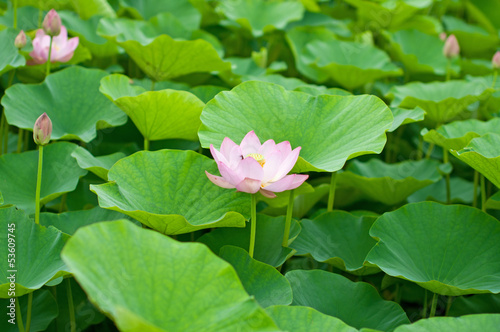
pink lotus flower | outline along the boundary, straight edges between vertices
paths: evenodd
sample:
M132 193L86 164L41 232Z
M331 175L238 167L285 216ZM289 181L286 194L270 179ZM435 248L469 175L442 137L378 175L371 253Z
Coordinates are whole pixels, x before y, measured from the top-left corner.
M445 44L443 48L443 55L448 58L452 58L459 55L460 49L459 44L455 36L452 34L446 39Z
M235 144L232 140L226 137L221 144L220 152L210 145L210 150L217 164L222 177L206 173L209 179L215 184L223 188L235 188L240 192L255 193L259 191L265 196L271 198L277 197L273 192L280 192L297 188L308 178L308 175L297 174L287 175L296 163L301 147L297 147L292 151L290 143L286 141L276 144L273 140L269 140L261 144L256 134L252 130L243 139L240 145Z
M58 36L60 33L62 25L61 19L57 12L53 9L51 9L46 15L42 24L42 28L47 35L52 36Z
M66 62L71 59L79 43L79 38L75 37L68 40L66 27L62 25L60 35L53 37L51 57L51 62ZM27 63L31 65L42 64L47 62L50 44L50 36L46 34L42 29L36 31L36 36L32 43L33 45L33 51L29 54L33 59Z
M500 69L500 51L497 51L494 55L492 59L492 65L494 69Z

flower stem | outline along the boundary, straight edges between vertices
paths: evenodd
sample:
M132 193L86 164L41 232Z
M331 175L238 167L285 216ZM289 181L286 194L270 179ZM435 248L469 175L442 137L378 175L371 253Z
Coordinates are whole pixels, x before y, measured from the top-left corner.
M427 289L424 289L424 298L422 314L422 318L426 318L428 306L428 293Z
M428 148L425 158L428 159L430 159L430 157L432 154L434 147L435 144L433 143L431 143Z
M46 77L50 74L51 58L52 48L53 38L54 37L50 36L50 43L47 62L46 67Z
M252 259L253 258L255 245L256 225L256 194L251 194L251 231L250 235L249 254Z
M70 326L71 332L75 332L76 330L75 312L74 307L70 278L67 278L67 293L69 310Z
M451 77L451 60L449 59L447 60L446 73L446 81L449 81Z
M436 310L437 306L438 295L437 293L433 293L432 303L430 312L429 317L430 318L434 317L435 315Z
M18 133L17 151L17 153L18 153L22 152L22 148L23 144L24 133L23 129L19 128Z
M16 320L18 325L19 332L23 332L25 331L23 322L22 317L20 304L19 297L17 297L15 303L16 316Z
M287 247L288 245L289 236L290 232L292 215L293 214L294 196L294 190L290 190L289 196L289 202L287 207L287 211L286 215L285 224L284 234L282 244L283 247Z
M144 137L144 149L145 151L149 151L150 142L148 138Z
M450 179L450 175L449 173L445 175L446 191L446 203L449 205L451 202L451 198ZM449 162L448 154L448 150L447 149L443 149L443 163L446 164Z
M495 70L493 75L492 88L495 89L497 78L498 74L498 70Z
M481 207L483 212L486 212L486 193L485 180L484 175L481 174L480 178L481 192Z
M40 145L39 148L38 172L37 175L36 196L35 219L35 223L39 225L40 211L40 199L41 183L42 177L43 157L43 145Z
M331 176L331 180L329 194L328 200L327 211L329 212L333 211L334 201L335 197L336 181L336 177L337 173L335 172L333 172Z
M477 190L479 179L479 174L475 169L474 171L473 189L473 207L477 207Z
M448 296L447 306L446 307L445 316L448 316L449 311L451 307L452 301L453 303L453 298L452 296Z
M29 332L31 323L32 306L33 298L33 292L30 292L28 295L28 305L27 309L26 328L26 332Z
M155 82L156 84L155 80L151 80L151 91L155 91Z

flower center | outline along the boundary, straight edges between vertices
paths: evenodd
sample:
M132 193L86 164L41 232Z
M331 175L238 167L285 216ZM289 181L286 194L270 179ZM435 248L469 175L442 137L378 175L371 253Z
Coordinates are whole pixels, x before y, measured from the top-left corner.
M251 153L246 156L246 157L250 157L254 159L263 167L266 161L265 160L263 155L256 153Z

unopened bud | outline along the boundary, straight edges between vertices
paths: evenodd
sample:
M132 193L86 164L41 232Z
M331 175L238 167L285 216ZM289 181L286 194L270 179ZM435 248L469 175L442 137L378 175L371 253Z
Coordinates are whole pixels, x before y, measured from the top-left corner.
M59 35L61 30L61 25L62 25L60 17L54 9L51 9L47 14L44 19L42 26L43 29L46 34L53 37Z
M50 141L52 130L52 123L49 117L45 112L36 120L33 130L33 139L37 145L47 145Z
M25 33L22 29L15 39L14 44L16 48L21 49L25 46L27 42L27 38Z
M447 35L445 32L443 32L439 34L439 38L443 41L446 41Z
M446 40L443 49L443 54L448 58L452 58L459 55L460 49L458 42L455 36L454 35L450 35Z
M497 51L494 55L492 59L492 65L494 69L499 69L500 67L500 51Z

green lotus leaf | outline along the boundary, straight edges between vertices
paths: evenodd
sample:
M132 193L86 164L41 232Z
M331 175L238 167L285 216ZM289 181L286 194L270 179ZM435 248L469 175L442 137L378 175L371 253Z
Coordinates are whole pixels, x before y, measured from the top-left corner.
M347 22L339 19L335 19L328 15L320 13L318 8L317 12L312 12L308 9L301 20L288 23L286 29L287 31L296 27L315 27L319 26L327 28L328 30L341 37L346 38L352 37L352 33L348 26ZM316 0L301 0L302 4L307 7L307 1L316 2Z
M383 33L389 42L388 51L392 58L398 61L402 62L407 71L412 75L426 75L432 78L436 76L445 76L448 68L448 59L444 56L442 51L444 43L440 38L434 35L430 35L413 29L401 30L390 33ZM459 73L460 68L456 62L452 61L450 69L455 74Z
M60 253L69 236L59 231L52 227L46 228L40 225L35 224L33 220L29 219L23 211L12 206L8 207L0 208L0 218L3 226L0 231L1 239L1 245L5 248L0 255L0 257L4 263L4 268L0 275L0 298L8 298L12 297L9 290L10 284L8 277L15 275L15 296L18 297L38 289L50 281L69 274L68 269L60 257ZM15 243L15 261L10 261L13 256L8 256L10 247L7 243ZM11 242L8 238L16 240Z
M31 6L23 6L19 3L17 10L17 14L18 18L17 23L17 29L21 30L28 31L34 30L38 28L37 20L29 19L18 19L21 18L28 18L38 17L39 10L33 7L33 3ZM2 12L2 16L0 16L0 26L2 29L11 28L14 26L14 15L13 6L8 6L6 11ZM3 44L7 47L4 48L9 50L11 45ZM54 3L54 7L50 8L56 8L57 4ZM40 2L37 0L30 0L33 1Z
M7 89L1 102L5 109L5 114L9 123L23 129L31 130L37 118L44 112L48 114L53 123L52 139L75 139L90 143L96 136L96 130L125 124L127 117L123 112L98 91L101 78L108 74L104 71L79 67L71 67L48 76L42 84L17 84Z
M31 322L30 331L45 331L49 325L58 315L58 311L57 302L49 290L41 289L33 293L33 300L31 307ZM8 316L0 322L0 329L5 332L18 332L19 330L17 324L8 323L11 318L12 317ZM18 298L21 308L21 317L27 317L28 305L28 296L24 296L19 298ZM8 307L11 303L11 299L0 299L0 304L3 308ZM7 311L9 312L10 307Z
M276 193L276 197L272 198L268 198L261 195L257 199L265 202L269 206L274 207L278 207L282 208L287 207L290 199L291 190L287 190L287 191ZM305 182L300 186L293 190L294 197L296 201L298 196L309 193L313 193L315 190L309 183Z
M483 104L481 107L485 109L489 113L498 113L500 109L500 80L496 79L494 74L487 73L491 75L477 77L471 76L466 76L466 80L470 82L481 84L486 88L491 88L495 90L492 95L488 99L482 100ZM491 61L487 61L489 66L491 69ZM492 116L489 114L484 115L488 118Z
M490 34L485 30L479 26L466 23L466 22L458 18L452 16L444 15L441 19L446 27L447 33L455 35L460 46L460 52L466 56L471 58L484 56L484 54L493 54L496 50L499 40L497 35Z
M276 322L280 329L291 332L322 332L326 331L347 332L357 332L358 330L349 326L339 319L338 318L326 315L312 308L299 306L292 306L276 305L266 309L267 312L273 319Z
M420 107L426 111L425 119L438 124L448 122L465 111L469 105L478 101L487 99L491 94L494 91L479 84L458 80L452 80L454 81L426 83L416 82L400 86L394 86L388 94L388 98L392 99L391 106L406 108L411 108Z
M52 226L64 233L72 236L78 228L92 224L97 222L117 220L125 217L123 214L115 211L103 209L99 207L95 207L88 210L70 211L58 214L52 213L40 213L40 224L47 227Z
M158 35L157 27L150 23L125 19L109 19L105 18L100 21L98 29L98 34L122 47L143 71L151 78L156 81L161 81L188 74L199 72L209 72L230 70L230 64L222 60L213 45L204 39L188 40L179 40L165 34Z
M245 227L245 217L249 216L250 208L250 195L216 186L204 175L205 170L213 174L217 172L217 166L213 160L192 151L161 150L153 152L139 152L118 161L109 171L108 178L110 182L100 185L90 185L91 190L98 195L100 207L121 212L139 221L147 226L165 234L181 234L201 229L217 227Z
M294 91L296 91L308 93L314 96L317 96L323 94L334 95L343 96L347 96L352 95L352 93L346 90L345 90L338 88L327 88L323 86L303 85L294 89Z
M500 294L480 294L467 297L459 297L454 300L450 308L449 315L452 316L460 316L470 314L493 313L500 313Z
M295 251L287 247L282 247L282 243L285 225L285 216L276 217L272 217L262 214L257 214L256 236L255 245L254 259L275 267L281 266ZM200 237L197 241L206 244L214 253L218 254L224 246L229 245L238 247L248 251L249 247L250 231L250 224L243 229L239 228L221 228L212 230L211 232ZM289 241L289 243L293 241L300 232L300 225L296 221L292 219Z
M107 180L107 175L110 168L119 160L127 156L121 152L117 152L109 155L103 156L94 157L89 151L81 147L77 147L71 154L77 161L80 168L85 169L93 173L98 176L104 180Z
M388 132L394 132L398 128L403 125L416 122L423 121L426 113L424 110L419 107L412 109L406 109L394 107L390 107L393 114L394 120L391 128Z
M47 11L53 8L58 11L64 9L71 9L71 0L54 0L48 3L46 2L41 2L37 0L19 0L17 1L18 7L20 7L29 6L39 8Z
M498 171L500 168L500 151L498 148L500 145L500 135L491 133L488 133L483 136L472 139L466 147L459 151L451 150L451 153L456 157L470 166L490 180L495 185L500 189L500 172Z
M86 20L81 19L76 13L68 11L60 11L57 13L61 16L62 23L67 29L70 34L74 36L78 36L80 43L86 47L94 55L98 57L106 57L115 55L118 53L118 49L116 45L102 37L96 34L96 30L98 26L99 22L102 17L98 16L93 16Z
M493 70L491 60L479 59L474 59L460 58L461 73L468 79L468 75L478 76L482 76L491 74Z
M491 209L495 209L500 210L500 192L498 192L496 193L490 197L488 199L486 202L486 208Z
M194 243L181 243L153 231L141 229L128 221L114 221L106 223L98 223L78 230L63 250L62 257L74 273L75 277L93 302L114 321L119 330L132 332L151 331L230 331L241 330L276 331L277 327L261 307L245 292L233 268L226 262L212 254L205 246Z
M357 217L347 212L341 211L333 211L324 213L311 220L302 218L301 223L302 230L297 238L290 246L297 251L296 255L301 255L310 254L316 261L325 262L332 265L337 268L355 275L368 275L381 271L377 267L367 266L364 263L368 253L377 242L369 236L369 230L376 218L374 217L361 216Z
M130 13L134 18L148 20L161 13L167 12L172 14L183 26L185 29L194 30L199 28L201 20L201 14L193 5L189 0L164 1L160 2L153 0L119 0L120 7L121 7Z
M454 121L451 123L443 125L436 129L433 129L429 131L424 129L421 133L426 142L433 143L446 149L460 150L467 146L473 138L479 137L489 133L500 134L500 118L494 118L488 121L480 121L476 119L470 119L462 121Z
M112 7L107 0L70 0L76 13L80 16L79 17L85 20L91 19L93 16L97 15L105 17L116 17L116 14Z
M427 159L416 161L409 160L394 164L387 164L380 160L374 158L365 163L354 160L352 161L345 172L338 174L338 182L358 188L372 200L381 202L387 205L395 205L406 200L406 198L418 190L438 181L442 178L439 169L440 163L435 160Z
M357 328L367 328L391 331L399 325L409 323L408 318L402 308L394 302L383 300L372 285L361 282L353 282L343 276L321 270L294 270L285 275L290 282L294 296L292 305L307 306L326 314L340 319L350 326Z
M441 180L423 188L408 197L407 202L412 203L427 201L435 201L443 203L446 203L447 199L446 179L441 179ZM473 183L462 178L458 177L450 177L450 198L452 203L462 203L469 204L473 202L474 193L473 192ZM476 188L476 196L480 191Z
M137 86L131 86L129 82L130 80L127 76L116 74L102 78L100 91L125 112L131 119L144 137L150 140L158 140L175 138L196 141L198 140L197 131L200 125L200 115L205 104L190 92L167 89L158 91L149 91Z
M301 154L294 168L296 172L315 171L336 171L342 168L347 159L369 153L378 153L382 150L386 140L385 131L391 127L393 119L391 111L381 100L374 96L340 96L320 95L316 97L300 92L288 91L278 85L269 83L250 81L239 85L229 92L221 92L205 106L201 115L202 126L199 131L200 140L203 147L209 147L212 143L217 149L226 136L238 144L249 131L254 130L261 141L273 139L277 142L289 141L293 147L302 146Z
M33 150L17 154L5 154L0 157L0 174L2 174L0 181L0 189L6 204L12 204L30 214L35 212L35 196L38 165L38 152ZM65 142L49 144L44 149L40 201L43 205L60 196L67 192L73 191L76 187L80 177L83 177L87 172L79 167L75 160L71 155L74 150L78 147L74 144Z
M248 294L253 295L258 303L265 308L274 305L288 305L292 303L292 289L287 279L279 272L274 267L251 258L245 250L241 248L233 246L224 246L220 251L219 256L233 266L237 273L239 278Z
M500 223L496 219L477 209L462 205L442 205L431 201L406 205L395 211L386 213L377 219L370 231L370 235L380 240L368 255L367 261L378 266L389 275L412 281L437 294L454 296L479 293L500 292L500 262L495 259L500 251Z
M400 68L393 64L387 54L373 46L355 42L333 40L329 41L313 40L305 45L305 52L303 53L304 63L324 73L324 79L318 81L321 83L328 79L332 79L344 87L351 90L372 82L378 79L387 77L400 76L403 72Z
M304 6L298 1L285 1L271 2L263 0L227 0L220 3L217 9L225 15L228 19L237 23L245 29L252 33L253 37L260 37L266 33L275 30L283 30L289 22L300 20L304 14Z
M500 323L500 314L481 314L477 315L470 315L459 317L435 317L427 319L422 319L410 325L404 325L397 328L394 332L429 332L452 331L460 332L481 331L493 331L497 329Z
M0 52L0 75L11 70L15 68L21 67L26 65L26 61L14 44L14 41L19 32L16 30L8 28L0 32L0 42L3 46Z

